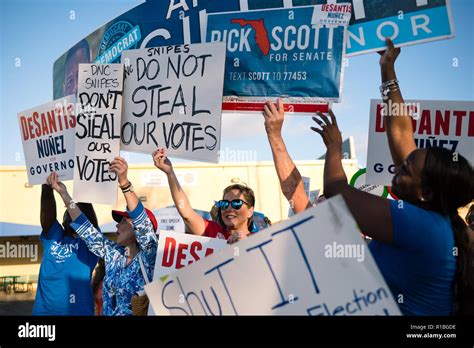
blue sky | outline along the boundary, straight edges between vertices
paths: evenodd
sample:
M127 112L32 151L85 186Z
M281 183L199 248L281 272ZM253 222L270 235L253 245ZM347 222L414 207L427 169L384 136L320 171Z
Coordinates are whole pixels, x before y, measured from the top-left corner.
M17 119L18 112L52 100L52 69L54 61L71 46L105 23L141 2L136 0L0 0L0 55L1 59L0 82L0 116L2 125L0 129L0 165L24 165L23 153ZM474 100L474 18L474 0L452 0L453 17L456 37L452 39L403 48L397 63L397 70L401 88L406 99ZM380 81L377 53L350 58L345 71L342 103L333 105L344 137L354 135L359 165L365 166L366 158L370 99L379 98L378 88ZM239 115L223 114L221 150L247 150L256 160L272 160L271 152L266 139L261 114ZM312 125L311 117L288 115L285 121L283 134L290 153L295 160L310 160L318 158L325 150L322 140L308 128ZM150 156L130 154L130 163L151 163ZM70 19L70 11L74 11L75 19ZM455 58L459 66L452 66Z

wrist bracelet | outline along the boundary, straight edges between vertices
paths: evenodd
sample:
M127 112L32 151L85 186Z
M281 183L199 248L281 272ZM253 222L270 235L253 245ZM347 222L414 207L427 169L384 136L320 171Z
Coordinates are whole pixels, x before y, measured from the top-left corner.
M388 94L391 92L399 91L400 90L399 87L398 80L394 79L395 80L390 80L382 83L382 84L379 89L381 93L382 97L384 100L388 99Z
M122 190L122 191L126 189L130 188L131 184L132 185L130 181L128 181L128 183L126 185L122 186L119 185L119 186Z

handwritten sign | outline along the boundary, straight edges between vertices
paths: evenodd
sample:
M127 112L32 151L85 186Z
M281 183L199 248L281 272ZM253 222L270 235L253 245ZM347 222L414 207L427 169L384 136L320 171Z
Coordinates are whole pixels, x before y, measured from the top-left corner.
M159 236L159 240L154 275L153 279L158 279L175 271L200 260L209 255L223 248L228 245L226 240L181 233L172 231L160 231Z
M385 125L382 115L388 114L397 115L410 113L412 116L415 142L418 148L437 147L443 147L459 153L472 163L474 163L474 101L445 101L423 100L407 100L404 107L398 104L382 104L382 100L371 100L369 132L367 159L367 175L366 180L368 184L391 185L391 181L395 172L395 167L392 160L388 144Z
M156 280L144 287L156 314L161 315L375 315L400 315L399 310L365 243L360 237L356 223L341 196L337 196L299 214L284 222L277 224L186 267L175 272L164 281Z
M22 140L23 148L27 171L29 185L37 185L46 183L46 179L53 171L57 171L60 181L73 180L74 162L74 137L76 124L75 109L75 96L71 95L66 97L23 111L18 114L18 118Z
M76 164L74 174L74 200L81 202L86 202L115 205L117 198L117 174L108 171L110 163L120 152L120 135L123 82L123 64L79 64L79 70L78 101L82 110L77 117L77 124L75 140L76 156Z
M225 45L221 43L215 44L200 44L158 47L141 50L131 50L123 52L122 59L126 68L126 79L124 93L124 112L122 124L122 150L149 154L157 148L166 147L168 155L193 160L218 163L218 153L220 146L222 93L225 56Z

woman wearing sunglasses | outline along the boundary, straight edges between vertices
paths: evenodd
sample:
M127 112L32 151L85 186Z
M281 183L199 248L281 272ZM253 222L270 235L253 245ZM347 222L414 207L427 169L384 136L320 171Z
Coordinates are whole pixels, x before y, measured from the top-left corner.
M319 113L320 118L313 119L320 126L311 128L320 134L327 148L324 172L324 194L329 198L337 194L342 194L360 229L373 239L369 244L369 248L380 270L398 303L403 315L434 315L471 314L474 289L473 244L469 242L468 228L458 214L458 209L472 202L474 189L474 175L472 166L464 157L444 148L417 149L414 139L412 121L408 114L396 115L391 109L385 119L388 142L396 169L392 182L392 189L399 201L385 199L357 190L349 185L341 163L342 138L334 114L330 111L329 116ZM388 100L399 105L404 103L396 78L394 64L400 51L388 40L388 48L382 55L380 60L383 84L381 89Z
M253 224L252 218L254 210L255 198L253 190L245 186L237 184L231 185L224 189L222 200L216 202L217 212L217 222L211 221L204 219L194 211L184 191L181 187L176 176L171 162L166 156L165 149L157 149L152 154L155 166L166 174L171 193L174 203L188 228L191 234L200 235L215 238L225 239L230 243L243 239L250 235L250 231Z

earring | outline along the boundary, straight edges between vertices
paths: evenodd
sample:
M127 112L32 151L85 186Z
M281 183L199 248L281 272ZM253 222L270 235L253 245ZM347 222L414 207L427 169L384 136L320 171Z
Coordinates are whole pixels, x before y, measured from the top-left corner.
M423 202L427 201L422 197L420 197L420 200Z

